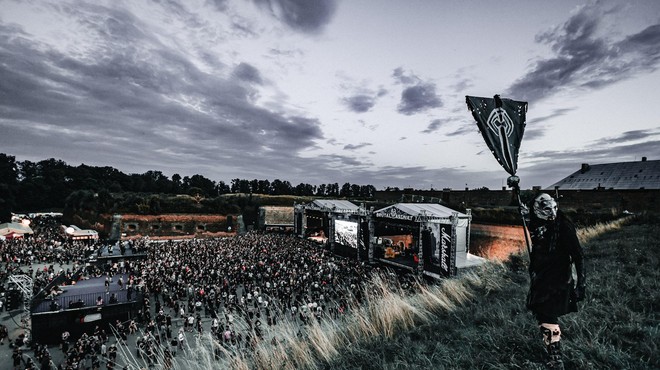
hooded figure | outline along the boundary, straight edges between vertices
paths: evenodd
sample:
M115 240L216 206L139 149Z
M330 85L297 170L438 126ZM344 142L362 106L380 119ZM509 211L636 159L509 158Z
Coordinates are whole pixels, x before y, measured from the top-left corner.
M584 299L585 289L585 279L582 248L577 237L575 226L558 208L554 199L544 192L535 198L530 216L529 230L532 243L529 272L531 280L529 292L527 298L527 308L533 312L538 322L547 351L548 359L548 368L564 369L560 345L561 332L558 321L558 317L571 312L577 312L577 301ZM577 285L573 277L573 265L577 273Z

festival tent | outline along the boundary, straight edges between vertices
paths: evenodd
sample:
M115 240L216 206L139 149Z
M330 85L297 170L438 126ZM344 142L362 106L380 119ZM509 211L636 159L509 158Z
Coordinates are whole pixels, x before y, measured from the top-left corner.
M360 207L351 202L346 200L330 199L317 199L306 205L307 210L308 209L328 212L339 213L357 213Z
M0 236L3 236L8 239L12 238L23 237L24 234L33 234L33 230L29 226L19 223L12 222L10 223L4 223L0 224Z
M381 261L392 264L406 265L434 277L455 275L460 270L484 263L484 259L468 253L471 218L470 211L466 214L436 203L398 203L375 211L373 215L374 228L370 254ZM385 252L382 258L377 251Z
M66 235L70 238L74 240L95 240L99 238L97 231L89 229L80 229L77 225L72 225L68 227L61 225L62 229Z
M298 204L294 205L294 227L295 233L301 237L308 238L320 242L325 243L333 231L334 223L332 219L348 217L348 215L354 215L360 213L360 207L351 202L346 200L330 199L317 199L307 204Z

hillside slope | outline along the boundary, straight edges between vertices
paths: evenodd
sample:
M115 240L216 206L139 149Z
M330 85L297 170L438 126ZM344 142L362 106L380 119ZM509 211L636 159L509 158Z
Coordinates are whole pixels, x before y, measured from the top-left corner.
M529 280L526 268L526 256L519 254L503 265L494 264L460 279L467 290L467 298L452 309L438 310L432 316L389 335L378 335L343 349L331 361L327 361L319 368L328 369L526 369L543 368L543 347L536 323L532 316L523 306ZM581 230L587 261L587 299L580 304L580 312L560 318L566 369L660 369L660 353L657 347L660 342L660 262L660 226L657 219L644 219L599 235L599 230Z

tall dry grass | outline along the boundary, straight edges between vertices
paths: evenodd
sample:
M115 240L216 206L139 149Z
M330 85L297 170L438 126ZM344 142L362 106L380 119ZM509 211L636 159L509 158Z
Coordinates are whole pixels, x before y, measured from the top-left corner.
M229 369L281 369L290 370L319 368L319 364L330 362L353 344L372 340L376 338L391 339L421 323L428 322L439 312L448 312L468 303L471 297L470 286L477 284L488 284L475 273L464 279L448 279L439 284L430 285L417 281L410 290L404 290L389 274L374 275L364 289L362 301L351 302L346 314L336 320L325 317L320 320L314 319L309 311L309 324L303 325L295 319L288 318L271 327L264 328L263 340L255 340L252 349L223 346L208 334L196 337L193 343L186 343L186 349L171 361L168 368L163 361L161 352L155 368L194 369L224 368ZM125 362L139 368L146 366L146 361L125 351L122 356ZM237 326L247 329L247 324L241 321Z
M581 228L577 230L577 234L579 239L582 244L587 243L591 239L604 234L605 233L621 229L625 225L631 222L634 218L634 216L628 216L610 222L604 223L598 223L592 226Z

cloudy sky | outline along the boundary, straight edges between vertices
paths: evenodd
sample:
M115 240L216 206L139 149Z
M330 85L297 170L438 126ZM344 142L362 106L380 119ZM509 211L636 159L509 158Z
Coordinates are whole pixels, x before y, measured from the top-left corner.
M578 169L581 163L602 163L660 159L660 0L611 1L343 0L246 0L22 1L0 0L0 151L22 160L61 159L71 165L113 166L129 174L158 169L168 176L201 174L213 180L229 182L232 178L286 180L294 184L349 183L420 188L502 187L508 177L487 148L465 104L465 95L502 97L530 102L518 166L522 187L548 186Z

